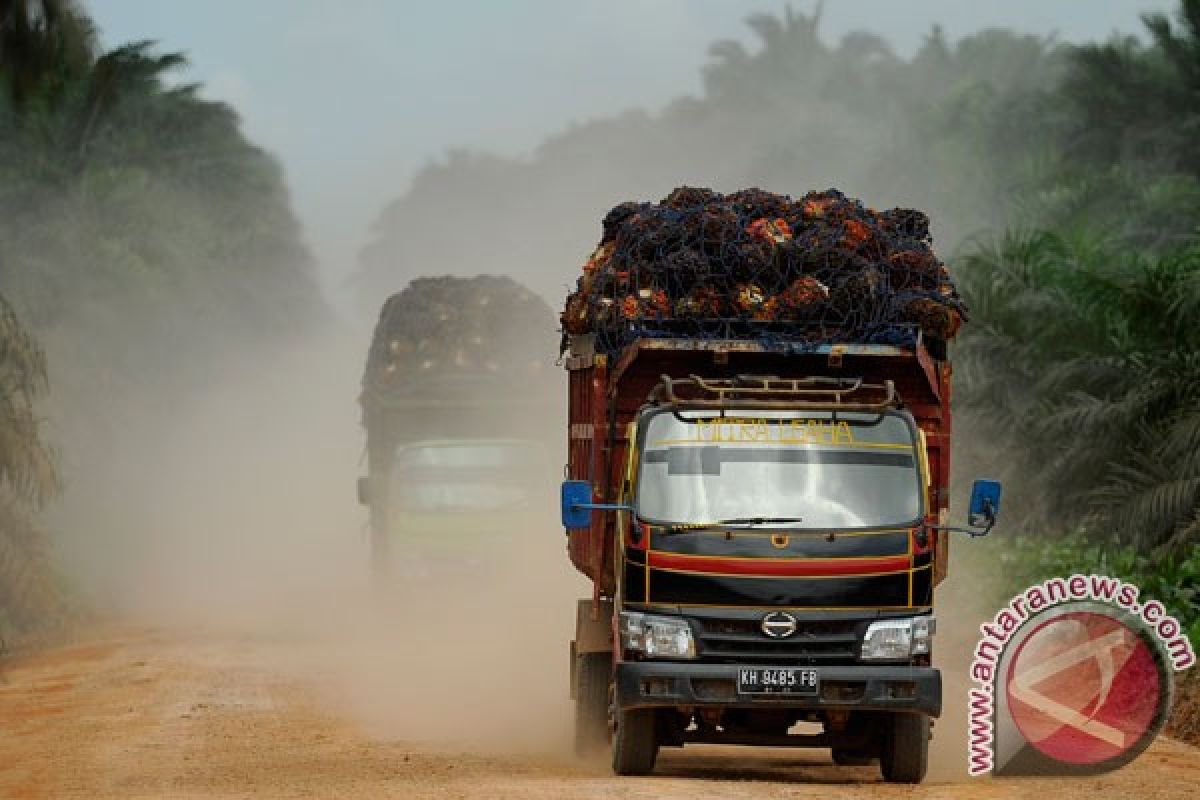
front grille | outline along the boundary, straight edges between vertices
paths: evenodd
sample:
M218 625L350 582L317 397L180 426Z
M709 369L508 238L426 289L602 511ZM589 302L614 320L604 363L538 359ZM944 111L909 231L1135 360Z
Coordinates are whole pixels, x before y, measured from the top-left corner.
M702 660L736 663L843 664L855 662L860 648L859 620L849 619L798 620L797 631L789 637L778 639L769 637L761 630L761 616L736 618L722 617L691 617L698 637L698 654Z

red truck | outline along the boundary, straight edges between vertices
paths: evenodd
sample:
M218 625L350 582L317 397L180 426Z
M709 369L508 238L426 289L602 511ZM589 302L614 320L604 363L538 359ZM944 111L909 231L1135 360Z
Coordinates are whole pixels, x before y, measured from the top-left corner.
M978 480L971 495L970 528L948 527L951 428L950 365L941 347L936 359L919 338L912 347L844 342L821 344L684 337L637 339L614 357L596 352L593 336L571 336L565 362L569 377L567 480L562 487L562 514L571 562L593 582L592 597L580 600L570 662L578 750L587 751L611 741L613 770L621 775L652 772L659 749L697 743L831 748L835 764L862 765L878 759L886 781L916 783L925 776L932 719L941 712L941 677L933 662L935 586L946 576L949 532L987 533L999 507L1000 487L995 481Z

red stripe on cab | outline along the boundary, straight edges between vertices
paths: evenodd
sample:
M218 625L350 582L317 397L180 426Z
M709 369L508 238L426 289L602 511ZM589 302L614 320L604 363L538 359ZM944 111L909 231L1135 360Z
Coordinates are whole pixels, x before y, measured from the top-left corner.
M657 551L648 553L649 565L654 568L681 570L698 573L749 576L815 577L820 576L860 576L895 572L909 569L909 556L905 554L891 556L846 558L792 559L764 559L690 555Z

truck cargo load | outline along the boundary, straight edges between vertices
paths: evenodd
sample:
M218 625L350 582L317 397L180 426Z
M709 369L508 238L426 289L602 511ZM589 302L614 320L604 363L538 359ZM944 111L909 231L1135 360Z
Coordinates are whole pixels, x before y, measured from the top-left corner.
M680 187L658 203L621 203L604 218L602 239L586 263L560 318L566 335L593 334L601 351L612 356L638 338L737 338L789 344L793 349L835 341L912 346L921 335L929 348L941 352L963 322L965 311L948 271L933 251L927 216L912 208L875 211L833 189L809 193L799 200L754 189L721 195L706 189Z

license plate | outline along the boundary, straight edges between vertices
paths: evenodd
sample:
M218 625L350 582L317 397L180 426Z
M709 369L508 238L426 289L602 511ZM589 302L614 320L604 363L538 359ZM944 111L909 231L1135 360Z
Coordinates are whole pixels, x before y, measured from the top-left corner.
M744 694L777 694L816 695L819 690L818 670L797 668L739 668L738 673L738 692Z

